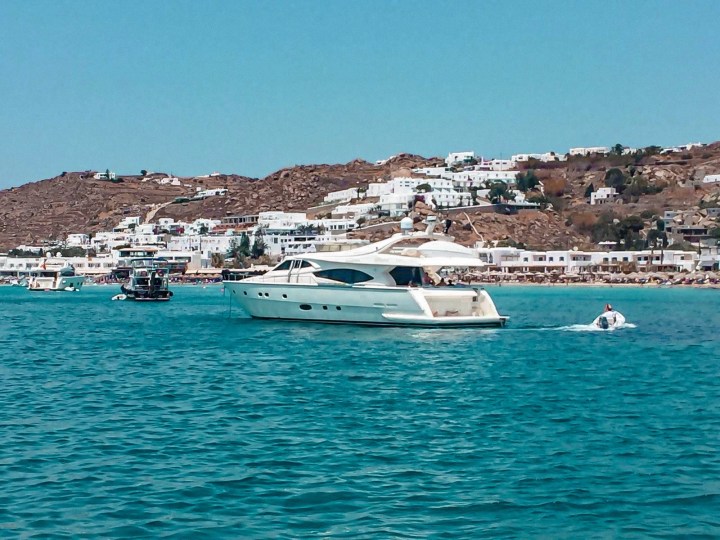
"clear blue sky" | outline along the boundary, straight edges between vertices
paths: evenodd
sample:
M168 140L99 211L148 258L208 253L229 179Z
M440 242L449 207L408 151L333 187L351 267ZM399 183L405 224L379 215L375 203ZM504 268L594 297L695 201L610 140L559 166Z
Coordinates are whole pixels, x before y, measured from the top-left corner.
M190 175L221 171L260 177L292 164L345 162L358 157L373 161L401 151L433 156L471 149L489 158L518 152L565 151L571 146L676 144L720 139L720 1L676 1L367 1L123 1L1 0L0 9L0 188L58 175L62 170L110 169L122 174L137 174L142 168Z

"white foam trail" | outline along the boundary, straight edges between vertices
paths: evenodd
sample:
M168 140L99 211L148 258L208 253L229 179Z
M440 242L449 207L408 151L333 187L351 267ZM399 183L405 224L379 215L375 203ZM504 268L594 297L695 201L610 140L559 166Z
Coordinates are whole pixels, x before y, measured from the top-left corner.
M618 326L604 329L593 324L578 324L566 326L558 327L557 330L565 331L580 332L607 332L621 329L632 328L637 328L636 324L630 323L625 323Z

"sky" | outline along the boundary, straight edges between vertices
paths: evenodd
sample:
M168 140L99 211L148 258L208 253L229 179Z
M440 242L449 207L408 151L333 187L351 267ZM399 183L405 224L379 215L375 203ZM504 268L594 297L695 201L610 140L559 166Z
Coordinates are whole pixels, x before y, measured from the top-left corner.
M185 176L222 172L262 177L288 165L345 162L358 158L374 161L403 151L432 157L469 149L489 158L527 152L564 151L575 146L669 145L720 140L720 2L715 0L673 1L530 1L316 0L298 1L72 0L1 0L0 5L0 189L50 177L65 171L110 169L121 175L150 170Z

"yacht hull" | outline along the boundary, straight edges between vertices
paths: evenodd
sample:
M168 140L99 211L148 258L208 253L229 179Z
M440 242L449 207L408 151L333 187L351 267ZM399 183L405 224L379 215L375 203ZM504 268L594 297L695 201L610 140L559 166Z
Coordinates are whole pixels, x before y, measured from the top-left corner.
M32 278L27 287L31 291L76 291L81 289L85 280L84 276L62 276L58 278Z
M334 286L253 282L249 281L227 281L223 284L234 300L253 318L345 324L389 326L447 327L504 327L507 318L498 315L487 294L471 288L448 289L428 292L423 289L357 286ZM487 315L478 314L470 309L462 310L447 309L448 305L470 305L472 298L482 295L492 307ZM431 296L442 296L442 303Z

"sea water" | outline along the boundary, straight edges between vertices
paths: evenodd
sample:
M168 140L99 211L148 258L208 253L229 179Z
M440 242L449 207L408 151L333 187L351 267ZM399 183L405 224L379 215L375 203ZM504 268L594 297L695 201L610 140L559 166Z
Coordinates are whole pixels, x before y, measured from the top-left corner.
M87 286L79 293L32 293L20 288L0 288L0 537L352 538L621 537L720 535L720 357L718 350L720 290L546 287L489 288L501 312L512 317L507 328L494 330L373 328L249 320L227 302L220 286L177 287L170 303L111 302L117 287ZM600 333L587 326L609 301L634 327Z

